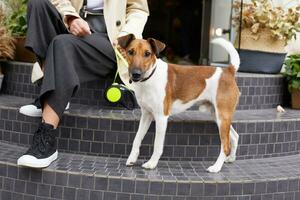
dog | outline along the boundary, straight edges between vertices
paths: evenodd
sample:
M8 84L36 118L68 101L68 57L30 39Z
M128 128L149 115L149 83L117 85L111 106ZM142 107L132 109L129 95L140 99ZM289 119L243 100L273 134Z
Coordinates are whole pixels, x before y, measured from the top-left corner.
M137 101L141 109L141 117L137 133L134 139L132 149L126 163L127 167L135 164L138 158L142 141L153 119L156 121L156 127L154 146L154 150L150 160L141 166L146 169L155 169L163 152L164 142L167 126L169 116L179 113L186 110L197 103L200 111L207 110L211 112L218 127L221 144L220 153L215 163L206 170L209 172L219 172L225 162L235 162L239 136L231 124L232 120L240 94L238 87L235 80L235 76L240 64L240 59L238 53L230 42L221 38L214 39L211 43L219 45L225 49L229 54L231 59L231 65L225 68L206 66L183 66L167 63L158 58L159 53L164 50L166 45L158 40L151 38L146 40L140 39L136 39L133 34L129 34L118 39L118 45L127 60L129 66L128 71L132 88L135 93Z

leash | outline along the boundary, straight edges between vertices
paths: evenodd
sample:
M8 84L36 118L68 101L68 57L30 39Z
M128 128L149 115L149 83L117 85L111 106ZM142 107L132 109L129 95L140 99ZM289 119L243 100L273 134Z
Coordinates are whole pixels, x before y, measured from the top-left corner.
M116 80L119 74L119 65L120 61L124 63L127 68L129 67L129 65L127 61L122 55L117 48L118 47L113 47L114 50L116 55L117 63L117 69L114 79L113 84L116 83Z
M113 47L116 55L117 63L117 68L115 76L112 85L107 88L106 89L104 93L104 98L111 104L116 105L120 104L124 107L130 110L131 110L137 107L137 102L133 91L131 90L125 85L117 83L117 78L119 74L119 70L120 62L128 68L128 63L126 60L118 50L116 47ZM131 104L129 103L127 102L131 102Z
M127 68L129 67L129 65L127 61L115 46L113 48L115 52L117 63L117 68L112 85L105 89L104 96L105 100L109 102L110 104L115 105L121 104L124 107L130 110L135 109L138 105L138 104L135 97L134 92L125 85L117 83L117 77L120 76L120 71L121 64ZM140 81L140 82L144 82L151 78L155 72L157 67L156 63L154 68L149 76L141 80ZM131 84L133 80L129 79L129 83ZM131 101L131 104L127 103Z

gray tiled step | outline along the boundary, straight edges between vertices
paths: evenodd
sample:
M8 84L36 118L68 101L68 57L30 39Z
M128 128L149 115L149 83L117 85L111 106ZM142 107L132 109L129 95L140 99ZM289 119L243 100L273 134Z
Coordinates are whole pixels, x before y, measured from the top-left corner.
M237 108L239 110L260 109L273 108L280 104L286 103L286 91L284 84L284 78L280 75L267 75L259 74L237 73L237 80L241 93L239 104ZM35 98L40 90L30 82L32 64L27 64L15 62L10 62L8 63L0 63L4 66L6 73L2 92L12 95L31 98ZM112 80L98 79L100 80L83 84L77 94L72 100L73 103L88 105L93 105L110 106L103 100L103 91L108 85L112 83Z
M34 170L27 168L23 168L16 166L16 160L26 149L18 146L5 144L0 142L0 197L4 200L13 199L15 200L35 198L67 199L104 200L142 200L146 199L167 200L184 199L182 200L199 199L211 200L214 199L222 200L229 199L287 199L296 200L300 199L300 155L289 156L281 158L271 158L251 160L238 160L231 164L225 164L221 172L217 174L206 173L205 169L213 163L211 162L160 161L157 168L153 170L144 170L139 166L145 161L139 160L135 167L125 167L125 159L75 155L74 154L60 153L58 160L47 168L42 170Z
M130 111L120 110L100 110L95 107L71 104L71 109L65 113L59 129L58 140L58 148L62 151L77 153L114 157L127 157L131 149L132 142L138 127L139 116L140 114L139 110ZM300 153L300 111L294 110L288 110L283 114L279 114L273 109L269 110L237 111L232 124L240 135L239 146L237 153L238 159L247 159L284 156L296 154ZM218 155L220 145L217 127L211 120L209 116L195 111L188 111L170 118L165 142L164 153L162 157L163 160L215 160ZM18 113L19 106L32 101L29 99L12 96L0 95L0 140L16 144L28 146L31 141L33 133L41 119L28 117L22 115ZM154 131L153 123L149 131L144 140L141 149L141 157L146 159L150 157L153 149Z

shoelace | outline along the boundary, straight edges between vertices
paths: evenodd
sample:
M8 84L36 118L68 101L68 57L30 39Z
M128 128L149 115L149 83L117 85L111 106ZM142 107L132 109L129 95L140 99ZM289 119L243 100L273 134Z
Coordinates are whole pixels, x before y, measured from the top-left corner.
M39 152L45 152L47 144L51 139L51 134L47 133L47 129L43 126L40 126L33 137L33 143L29 150L29 151L33 152L37 152L35 151L38 147Z

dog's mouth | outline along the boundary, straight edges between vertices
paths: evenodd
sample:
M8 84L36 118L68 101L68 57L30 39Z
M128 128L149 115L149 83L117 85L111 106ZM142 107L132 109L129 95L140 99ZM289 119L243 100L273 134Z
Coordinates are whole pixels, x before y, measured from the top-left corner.
M143 82L147 80L152 77L152 76L154 73L156 69L156 66L155 66L150 69L146 71L140 71L142 70L136 71L133 70L129 72L130 82L130 83L135 82Z
M145 73L140 70L138 71L134 71L129 73L131 81L136 82L138 82L142 80L144 76Z
M130 79L134 82L138 82L143 79L141 78L135 78L131 76L131 78Z
M139 82L140 80L141 79L137 79L131 78L131 81L135 82Z

